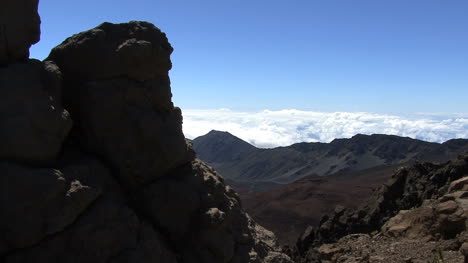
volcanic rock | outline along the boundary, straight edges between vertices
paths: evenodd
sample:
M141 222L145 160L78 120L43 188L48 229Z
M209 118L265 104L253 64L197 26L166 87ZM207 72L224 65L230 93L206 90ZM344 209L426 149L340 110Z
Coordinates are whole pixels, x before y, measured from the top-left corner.
M37 11L38 7L38 0L3 0L0 4L0 66L20 61L26 61L29 57L29 49L31 45L37 43L40 39L40 18Z
M22 167L11 163L0 163L0 190L2 197L0 201L0 210L3 214L0 218L0 232L4 234L0 240L0 254L12 249L24 248L35 244L47 236L55 234L74 222L78 216L82 214L87 207L102 194L99 189L82 185L80 181L68 178L59 170L47 168L41 168L35 169Z
M172 47L168 41L166 35L159 29L150 23L141 21L132 21L128 23L120 24L104 23L95 28L75 35L67 39L61 44L53 49L47 60L53 60L59 65L66 78L83 82L118 78L122 77L140 81L151 79L168 78L168 72L172 66L170 56L173 51Z
M45 262L101 262L122 263L126 262L209 263L292 263L291 259L282 252L273 234L255 223L241 208L239 197L212 168L195 158L191 145L183 138L181 110L172 105L169 76L171 47L163 32L148 22L130 22L122 24L105 23L94 29L75 35L53 50L46 62L29 60L7 64L0 69L0 190L0 263ZM35 11L38 5L29 6L20 1L26 13ZM31 32L16 32L27 36ZM75 122L71 128L71 115ZM70 117L64 107L70 110Z
M435 200L426 200L421 206L408 210L402 210L394 217L388 220L382 228L382 234L395 237L407 237L415 239L429 240L450 239L455 237L467 229L468 221L468 192L462 191L453 192L449 191L447 194ZM460 184L468 185L468 177L464 177L451 183L449 189L454 189L465 188Z
M0 101L0 159L15 160L30 162L50 161L56 158L60 151L63 143L71 128L72 122L67 111L62 108L61 101L61 74L56 65L50 62L45 63L35 60L29 60L22 63L11 64L6 67L0 67L0 88L1 92Z
M104 23L94 29L75 35L53 49L47 60L53 60L60 68L64 74L65 86L64 91L65 105L70 111L80 134L79 140L88 151L97 153L113 165L119 172L120 180L129 187L135 187L140 184L146 183L189 161L193 154L186 145L182 129L182 118L180 109L173 106L168 71L171 67L170 56L172 49L164 33L150 23L133 21L126 24L116 24Z
M465 208L465 194L455 190L463 189L465 179L457 180L468 175L468 154L457 159L444 164L421 163L407 168L401 168L392 176L391 180L377 190L362 207L356 210L346 209L340 209L330 216L324 216L321 221L319 227L311 231L297 242L296 258L298 262L306 262L303 260L317 260L317 248L326 243L333 243L345 236L356 233L364 233L369 234L378 232L382 229L384 234L393 237L399 237L418 238L425 241L430 240L449 239L465 231L466 227ZM448 188L453 190L448 192Z

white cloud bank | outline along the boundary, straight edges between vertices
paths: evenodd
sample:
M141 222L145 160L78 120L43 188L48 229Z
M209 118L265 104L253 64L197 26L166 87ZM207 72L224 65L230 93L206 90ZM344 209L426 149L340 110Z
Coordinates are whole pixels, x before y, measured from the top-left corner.
M336 138L349 138L356 134L389 134L409 137L432 142L442 142L455 138L468 138L468 114L454 114L450 115L430 114L418 114L411 117L407 117L359 112L336 112L332 113L294 110L284 110L274 111L266 110L258 112L239 112L226 109L216 110L183 110L183 129L186 137L192 139L205 134L212 130L226 131L256 146L265 148L290 145L299 142L329 142Z

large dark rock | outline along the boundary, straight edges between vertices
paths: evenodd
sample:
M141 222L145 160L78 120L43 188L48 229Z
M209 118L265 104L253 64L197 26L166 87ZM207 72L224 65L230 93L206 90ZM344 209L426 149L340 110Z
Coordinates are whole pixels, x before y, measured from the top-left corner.
M10 63L27 60L29 57L29 49L31 45L37 43L40 39L40 18L37 11L38 5L38 0L3 0L0 4L0 66Z
M252 221L241 209L239 197L229 186L225 186L222 178L210 167L199 160L195 160L191 164L181 167L168 177L164 178L145 188L140 197L143 205L142 209L153 221L157 223L182 255L182 262L264 262L290 262L289 258L283 254L279 253L280 249L272 233L262 228Z
M55 61L60 67L67 78L82 81L102 80L123 77L140 81L145 80L162 77L167 77L172 65L170 60L170 56L173 50L166 37L159 29L150 23L137 21L130 21L132 22L121 24L104 23L93 29L75 35L67 39L60 45L54 48L47 59Z
M237 194L224 184L223 179L210 167L195 158L193 151L183 135L181 110L172 105L169 76L171 47L163 33L153 25L145 22L132 22L118 25L105 23L96 28L71 37L54 49L46 62L31 60L9 64L0 69L0 209L0 263L45 262L99 262L122 263L126 262L209 263L291 263L290 258L281 252L273 234L256 224L241 208ZM61 104L69 109L76 125L71 128L71 119ZM18 27L17 35L28 34L25 28ZM24 11L31 9L22 0ZM24 55L15 58L28 58Z
M7 67L0 67L0 159L15 160L31 162L46 161L55 159L61 150L62 144L72 126L72 122L67 111L62 108L60 99L61 95L61 74L56 65L50 62L45 63L35 60L30 60L23 63L11 64Z
M133 211L124 205L104 200L100 200L92 207L74 224L64 231L42 242L31 248L9 254L4 261L8 263L31 262L64 262L68 263L89 262L140 262L144 263L161 262L176 263L176 256L169 250L162 237L145 221L141 221Z
M45 238L63 230L77 219L101 194L101 189L84 185L79 181L66 176L59 170L47 168L40 168L36 169L23 167L9 163L0 163L0 210L3 214L0 218L0 233L2 233L0 241L0 254L10 250L28 247L33 245Z
M65 81L64 95L66 107L70 110L74 120L76 121L81 143L88 151L97 153L110 162L119 172L120 180L130 188L153 180L180 165L189 162L193 156L186 145L182 129L182 118L180 109L174 107L171 101L170 81L168 75L171 64L169 56L173 50L165 36L157 27L145 22L131 22L126 24L116 24L104 23L96 28L76 35L68 39L52 51L48 59L57 63L63 72Z
M2 174L0 187L2 187L0 230L2 237L0 254L5 254L5 262L56 262L161 262L176 263L175 255L161 236L148 221L140 218L128 204L127 198L119 185L104 166L100 162L80 154L67 154L59 162L64 166L57 169L30 169L11 164L0 164Z

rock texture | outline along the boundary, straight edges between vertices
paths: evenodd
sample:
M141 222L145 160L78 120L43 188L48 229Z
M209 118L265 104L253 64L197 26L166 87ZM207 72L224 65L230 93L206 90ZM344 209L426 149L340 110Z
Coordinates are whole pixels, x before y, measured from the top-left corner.
M21 61L26 61L29 57L29 49L31 45L37 43L40 39L40 18L37 11L38 5L38 0L3 0L0 4L0 66L9 63Z
M373 236L366 234L352 234L342 238L335 243L322 245L318 250L320 262L327 263L335 262L352 263L360 262L371 263L432 263L447 262L454 263L463 262L464 258L457 248L458 245L451 240L432 241L422 242L422 240L402 238L392 238L380 235L378 236Z
M27 60L28 55L2 57L0 72L0 87L4 96L0 96L0 212L0 262L10 263L31 262L139 262L196 263L293 262L280 249L273 234L257 224L242 210L239 197L212 168L196 158L190 144L185 141L181 128L182 120L181 111L172 104L168 71L171 67L170 56L172 49L163 32L148 22L133 22L122 24L104 23L96 28L73 36L54 49L46 61ZM30 6L19 0L18 5L23 4L19 14L37 12L37 2ZM29 27L15 27L18 35L30 35ZM15 21L29 25L29 21L22 21L18 15ZM33 41L23 41L25 48Z
M72 127L72 122L68 113L61 105L61 92L62 86L61 73L57 66L51 62L43 63L35 59L8 65L8 67L0 67L0 85L2 96L0 96L0 159L9 160L16 160L33 163L53 160L59 153L66 136Z
M415 239L421 242L447 240L452 240L460 246L466 240L466 223L465 184L465 178L468 174L468 154L457 159L444 164L421 163L407 168L402 168L395 173L390 181L378 189L362 207L356 210L345 209L337 206L333 215L323 217L318 228L310 228L297 243L296 258L298 262L317 262L320 258L321 253L319 249L321 245L333 243L350 234L360 233L373 234L382 231L381 235L391 238L404 238Z
M88 151L97 153L119 170L120 181L130 187L146 183L189 161L194 156L186 146L182 128L182 118L180 109L173 106L168 71L171 67L170 56L173 50L164 33L153 25L146 22L133 22L125 24L116 24L104 23L94 29L75 35L53 49L47 60L53 60L62 70L66 87L63 94L67 106L76 122L76 129L79 133L78 138Z
M428 241L444 239L453 239L462 233L467 230L468 222L468 177L464 177L451 183L447 193L437 199L429 199L424 201L419 207L408 210L402 210L395 216L389 219L383 226L381 230L384 235L394 237L406 237L416 239L428 240Z

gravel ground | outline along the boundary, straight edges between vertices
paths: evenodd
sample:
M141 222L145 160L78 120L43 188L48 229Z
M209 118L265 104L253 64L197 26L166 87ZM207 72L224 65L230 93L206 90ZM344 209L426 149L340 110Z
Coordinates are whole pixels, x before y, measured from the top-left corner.
M322 245L319 249L323 262L352 263L356 262L389 263L397 262L410 263L463 263L464 261L462 254L458 250L464 238L460 237L456 239L437 241L431 241L404 239L400 238L396 239L382 236L371 237L364 234L356 234L343 237L337 243Z

